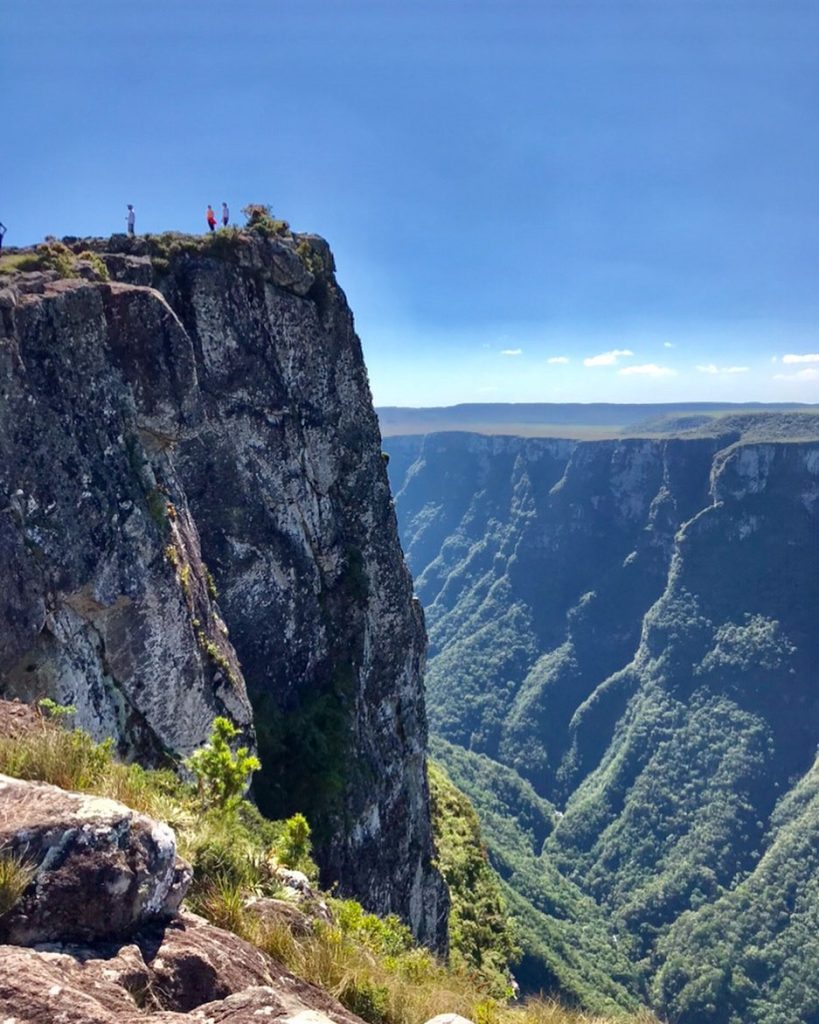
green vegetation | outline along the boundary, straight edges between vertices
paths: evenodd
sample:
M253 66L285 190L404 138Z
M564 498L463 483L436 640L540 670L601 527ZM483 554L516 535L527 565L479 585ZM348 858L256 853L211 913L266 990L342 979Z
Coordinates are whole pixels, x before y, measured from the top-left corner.
M65 722L76 714L76 707L73 705L62 705L56 702L51 698L46 697L41 699L37 702L37 706L40 713L59 722Z
M23 272L53 270L62 278L82 277L78 263L83 262L89 265L94 277L101 281L107 281L109 277L107 268L102 260L97 254L85 251L76 256L65 244L55 241L47 241L31 251L7 254L0 257L0 274Z
M302 261L306 269L315 276L318 277L325 272L325 267L322 255L311 246L307 241L303 239L299 243L296 248L296 252Z
M524 956L514 970L524 990L558 991L588 1008L648 1000L672 1020L727 1022L819 1020L816 987L798 949L811 953L819 900L806 845L818 843L819 819L804 795L794 820L779 820L816 753L819 576L814 467L819 418L814 411L701 408L677 409L674 418L646 423L646 407L563 407L569 432L593 415L624 417L619 430L663 432L661 443L631 438L592 444L447 435L399 438L387 445L403 543L427 616L431 650L427 679L431 728L460 748L435 740L433 752L476 807L491 863L501 876ZM481 407L446 410L461 428ZM499 407L498 416L523 418L528 407ZM531 407L534 422L560 407Z
M226 718L219 716L214 720L211 736L208 743L196 751L184 761L184 766L196 779L199 796L205 805L226 808L236 804L248 786L252 773L260 769L261 765L257 757L250 755L248 747L240 747L234 752L231 748L231 743L239 734L239 730Z
M277 218L273 215L269 206L264 204L249 204L240 211L245 215L248 228L266 237L273 237L279 235L286 235L290 233L288 222Z
M23 894L34 877L34 867L23 858L0 849L0 921L11 910Z
M263 765L262 780L257 795L261 809L271 816L290 815L300 811L310 819L320 815L326 818L337 806L349 769L348 751L351 743L350 701L353 690L353 669L348 666L340 666L324 689L304 696L300 705L285 712L278 708L268 695L258 696L255 703L258 745ZM325 834L316 838L326 841Z
M815 765L782 801L772 816L770 830L763 841L766 850L755 869L731 891L721 891L715 901L681 916L658 946L659 967L653 985L655 1002L674 1020L684 1024L717 1021L727 1024L778 1024L796 1019L793 1007L800 1007L799 1020L814 1021L819 1013L819 887L819 766Z
M542 843L553 827L555 810L509 768L434 737L431 750L459 788L468 795L478 813L491 864L501 878L503 895L512 917L522 957L512 971L524 991L546 993L601 1014L617 1015L637 1012L642 1002L640 980L628 959L626 938L613 934L611 924L590 898L560 873L550 859L541 855Z
M420 1024L437 1013L458 1012L481 1024L606 1024L604 1019L564 1008L551 1000L536 1000L520 1008L511 1008L490 993L473 971L441 964L429 951L414 945L408 929L393 916L382 920L367 912L356 901L325 898L333 921L311 916L310 903L301 905L311 925L297 934L283 919L269 921L253 913L250 897L281 894L275 866L281 865L317 873L310 861L310 833L305 818L299 814L284 822L268 821L245 799L215 800L167 770L153 771L115 761L109 743L96 745L85 733L64 731L44 720L43 728L15 737L0 737L0 772L104 795L169 823L175 829L180 854L193 864L195 878L187 900L189 906L221 927L227 927L277 958L298 976L323 987L370 1024ZM32 879L25 865L0 855L0 915L12 905ZM219 765L233 780L239 771L220 757ZM227 743L229 739L223 726L214 729ZM653 1018L642 1016L643 1024L652 1024Z
M109 272L104 262L98 254L87 250L80 253L75 259L89 263L98 281L109 281Z
M470 802L450 781L440 767L430 764L428 771L438 866L447 884L451 901L449 924L450 959L453 966L473 971L487 986L489 993L498 999L512 994L509 964L520 954L497 877L489 864L482 842L478 817Z

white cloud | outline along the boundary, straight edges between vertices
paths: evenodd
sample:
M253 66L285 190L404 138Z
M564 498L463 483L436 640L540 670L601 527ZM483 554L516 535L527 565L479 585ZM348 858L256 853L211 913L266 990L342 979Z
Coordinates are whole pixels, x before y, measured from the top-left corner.
M585 358L583 362L586 367L601 366L610 366L615 364L620 357L629 357L634 355L633 351L625 349L621 350L616 349L605 353L602 353L592 357Z
M712 363L711 364L699 365L696 366L697 371L711 375L720 374L731 374L744 373L749 371L749 367L745 366L741 366L719 367Z
M667 341L663 343L664 348L669 349L671 349L675 347L674 343L672 343L668 341Z
M569 363L569 358L564 356L558 356L556 357L551 357L546 361L550 364L559 364L561 365Z
M779 380L799 382L806 381L814 381L819 380L819 369L812 367L808 367L789 374L776 374L773 379Z
M786 364L811 363L819 363L819 353L811 353L807 354L787 354L782 358L782 362Z
M522 348L517 348L515 349L507 349L501 350L500 355L508 357L513 357L522 355Z
M618 371L620 375L638 375L656 378L665 377L676 375L677 371L672 368L660 366L656 364L645 364L622 368Z

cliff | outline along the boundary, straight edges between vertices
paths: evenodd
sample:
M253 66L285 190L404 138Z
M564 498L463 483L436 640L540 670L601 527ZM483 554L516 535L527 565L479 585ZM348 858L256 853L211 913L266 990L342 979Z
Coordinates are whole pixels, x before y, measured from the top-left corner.
M276 816L302 809L314 825L322 877L381 913L396 912L431 946L444 943L447 901L443 884L433 867L425 763L426 726L423 697L424 625L402 557L361 350L326 242L280 232L229 231L204 239L173 235L72 241L20 261L1 291L3 386L0 414L0 548L8 582L0 598L0 694L33 700L46 695L76 706L78 723L96 737L113 734L122 752L154 763L202 744L215 714L227 714L257 741L264 768L254 788L260 807Z
M817 610L819 606L819 446L814 416L793 424L747 418L668 438L579 442L445 434L389 440L402 535L430 627L430 719L438 735L474 753L458 759L445 744L436 747L462 786L479 799L493 759L497 781L511 768L558 809L552 829L520 854L509 844L528 804L513 801L506 813L507 835L493 822L485 828L494 862L537 910L564 899L569 884L594 900L639 972L625 987L639 995L642 973L662 1014L681 1021L809 1019L819 991L806 977L804 923L817 913L815 887L806 868L817 840L814 761L819 733ZM576 945L584 945L583 926L595 917L584 913L573 929ZM547 969L563 986L569 961Z

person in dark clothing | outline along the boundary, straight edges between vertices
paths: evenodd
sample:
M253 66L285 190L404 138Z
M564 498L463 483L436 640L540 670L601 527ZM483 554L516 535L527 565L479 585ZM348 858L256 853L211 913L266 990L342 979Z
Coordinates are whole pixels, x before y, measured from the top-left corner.
M2 249L3 239L6 232L6 226L0 222L0 252Z
M222 221L223 227L227 227L229 222L229 211L227 203L223 202L222 205Z
M126 218L128 235L133 236L135 233L135 212L132 204L128 204L127 207L128 212Z

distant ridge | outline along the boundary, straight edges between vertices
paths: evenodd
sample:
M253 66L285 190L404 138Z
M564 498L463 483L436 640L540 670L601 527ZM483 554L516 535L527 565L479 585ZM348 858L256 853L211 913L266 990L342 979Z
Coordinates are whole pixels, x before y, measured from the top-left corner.
M608 403L473 403L442 407L411 408L390 406L376 408L383 437L453 431L466 431L487 434L513 434L523 436L556 436L586 438L620 436L631 427L640 433L652 434L704 426L709 419L727 414L792 413L819 413L819 404L750 402L746 403L691 402L626 404Z

